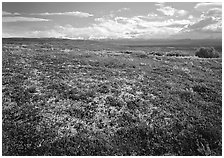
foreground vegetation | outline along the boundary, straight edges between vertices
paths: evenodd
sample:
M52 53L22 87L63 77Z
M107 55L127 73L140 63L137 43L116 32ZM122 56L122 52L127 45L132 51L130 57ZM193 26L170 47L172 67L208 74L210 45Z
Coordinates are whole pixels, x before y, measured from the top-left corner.
M2 125L3 155L113 155L222 155L222 91L221 87L222 81L221 75L222 69L221 58L203 59L190 55L172 52L162 54L154 51L114 50L99 49L93 50L86 48L69 47L63 40L60 44L49 42L39 43L35 41L30 43L3 41L2 62Z

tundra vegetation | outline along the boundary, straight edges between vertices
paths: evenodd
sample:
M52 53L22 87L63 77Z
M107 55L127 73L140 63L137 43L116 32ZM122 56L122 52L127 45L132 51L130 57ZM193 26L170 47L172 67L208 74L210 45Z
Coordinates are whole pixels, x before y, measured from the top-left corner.
M142 50L132 48L109 46L91 41L50 40L27 40L3 39L2 54L2 147L3 155L55 156L64 155L71 156L84 155L92 155L96 156L105 155L130 155L134 156L153 155L165 155L190 156L195 155L211 156L222 155L222 58L205 59L196 57L194 53L197 48L185 48L181 50L176 47L171 49L159 47L152 47Z

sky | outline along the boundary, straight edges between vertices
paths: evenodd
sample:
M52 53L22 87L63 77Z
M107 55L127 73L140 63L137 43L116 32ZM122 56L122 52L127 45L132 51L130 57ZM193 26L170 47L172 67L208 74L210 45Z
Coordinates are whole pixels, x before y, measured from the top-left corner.
M2 2L2 36L6 38L9 37L46 38L58 38L81 39L162 39L166 38L171 39L222 39L222 3L218 2L214 3L206 2L168 2L164 3L160 2L156 3L152 2L60 2L31 2L27 3L23 2Z

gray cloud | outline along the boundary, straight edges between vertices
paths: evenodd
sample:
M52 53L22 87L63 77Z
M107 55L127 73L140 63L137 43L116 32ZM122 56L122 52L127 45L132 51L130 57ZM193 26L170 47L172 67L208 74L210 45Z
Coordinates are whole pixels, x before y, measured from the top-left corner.
M202 20L200 20L200 21L188 26L188 29L195 29L193 30L198 29L199 29L209 25L212 24L216 23L217 21L210 17Z
M12 16L21 15L21 14L16 12L14 13L3 11L2 10L2 15L5 16Z
M213 8L209 10L205 13L205 16L214 17L221 17L222 15L222 9L220 8Z
M201 33L199 32L210 33L221 33L222 31L222 23L221 21L216 19L217 18L209 17L205 17L205 18L198 21L193 24L191 24L187 26L179 32L185 33L188 32L190 33L191 32L196 32Z

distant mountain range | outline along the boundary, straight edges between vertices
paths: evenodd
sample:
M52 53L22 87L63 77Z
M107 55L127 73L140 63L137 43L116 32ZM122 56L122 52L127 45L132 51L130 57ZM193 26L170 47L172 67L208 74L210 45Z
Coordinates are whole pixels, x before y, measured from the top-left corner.
M140 39L120 39L116 40L103 40L114 44L124 45L139 46L154 46L171 45L175 46L182 45L201 46L207 46L211 45L218 46L222 45L222 39L150 39L146 40Z
M82 44L80 45L91 44L101 44L99 45L106 44L118 45L133 46L133 47L140 46L185 46L222 46L222 39L146 39L148 40L142 39L111 39L91 40L83 40L69 39L49 38L3 38L3 42L4 40L8 40L18 42L24 41L29 42L27 41L33 42L31 41L39 42L50 41L54 42L62 40L64 41L75 42L75 45Z

